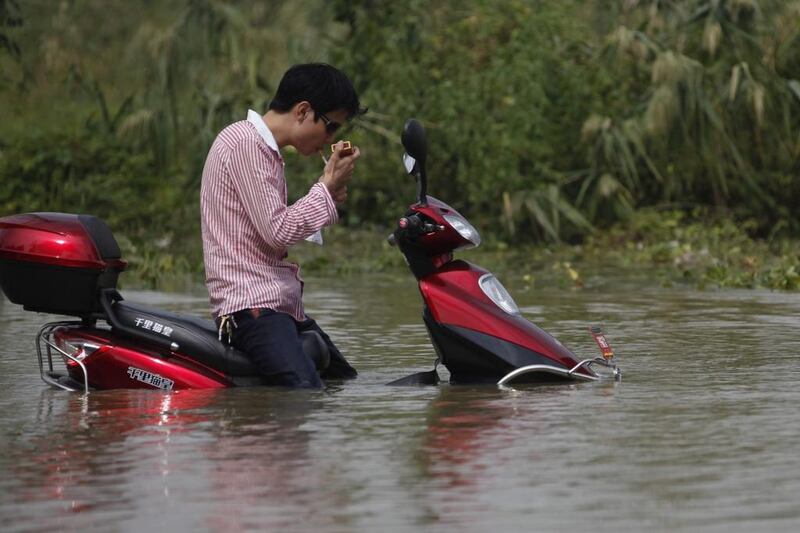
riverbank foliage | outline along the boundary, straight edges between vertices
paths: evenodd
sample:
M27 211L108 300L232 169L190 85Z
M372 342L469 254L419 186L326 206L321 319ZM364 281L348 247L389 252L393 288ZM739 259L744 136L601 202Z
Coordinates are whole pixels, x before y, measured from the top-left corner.
M170 271L201 270L198 201L201 168L214 135L228 123L244 117L247 108L265 110L281 74L291 63L328 61L348 71L370 111L345 133L364 152L341 217L344 227L388 226L413 197L414 184L401 172L399 134L405 120L414 115L428 127L430 191L466 213L491 238L514 247L576 245L614 249L635 261L684 265L698 283L795 288L800 259L795 243L800 236L800 179L800 1L796 0L537 0L457 0L393 2L388 0L279 1L171 0L159 2L0 0L0 214L38 210L91 212L105 218L120 237L126 254L146 280ZM299 197L320 172L320 162L286 151L290 196ZM726 254L684 236L710 239L717 230ZM635 238L645 227L660 227L653 240ZM765 272L763 254L778 261ZM738 246L743 239L761 249Z
M625 278L646 277L653 285L672 286L678 284L694 286L699 289L738 288L785 290L800 290L800 241L784 239L755 239L750 236L756 221L735 222L702 209L689 212L677 210L640 209L624 222L592 235L579 244L510 244L501 240L490 240L477 249L457 251L457 257L485 266L519 290L554 284L565 289L583 289L596 283L598 278ZM302 244L292 253L308 275L356 275L371 272L395 273L406 277L406 267L399 252L388 244L385 238L388 231L376 228L356 230L338 227L326 232L326 248Z
M800 290L800 264L798 260L799 242L782 239L753 239L750 235L759 223L753 219L735 223L729 218L721 218L703 210L681 211L639 210L626 224L616 226L605 232L590 237L584 245L578 249L578 257L589 263L607 263L623 268L644 269L659 273L659 278L665 286L677 282L690 282L701 288L735 287L740 288L763 288L787 290Z

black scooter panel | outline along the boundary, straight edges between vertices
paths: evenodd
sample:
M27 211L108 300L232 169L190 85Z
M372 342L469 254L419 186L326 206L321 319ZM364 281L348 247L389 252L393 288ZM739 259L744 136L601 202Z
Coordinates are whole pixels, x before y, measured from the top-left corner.
M516 368L538 364L561 367L562 365L534 351L496 337L458 326L437 323L432 317L429 310L425 308L423 318L440 359L451 374L451 382L466 383L495 382ZM534 381L560 381L564 379L550 374L531 374L527 379Z
M214 322L191 315L182 315L124 301L117 301L113 306L113 313L122 325L136 331L140 331L143 339L148 339L159 335L179 345L178 351L204 365L224 373L236 384L244 383L251 384L253 378L260 382L258 369L244 353L219 340L218 331ZM327 345L316 331L304 331L300 336L304 352L310 356L319 372L325 370L331 361ZM243 381L236 378L248 378Z
M247 376L258 375L257 369L243 353L218 340L218 332L213 321L189 315L181 315L125 301L118 301L113 306L113 311L119 321L124 325L135 330L141 331L143 338L162 335L161 336L178 344L180 353L191 357L200 363L231 376Z

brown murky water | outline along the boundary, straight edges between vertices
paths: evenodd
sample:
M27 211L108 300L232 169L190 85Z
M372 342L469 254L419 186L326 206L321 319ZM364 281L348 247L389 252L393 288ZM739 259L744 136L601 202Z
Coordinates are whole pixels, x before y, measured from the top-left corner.
M32 337L48 316L31 313L0 299L0 514L3 531L94 529L106 531L161 530L477 531L580 530L591 531L795 531L800 529L800 363L800 295L753 291L699 292L684 288L655 289L647 283L617 279L577 292L547 288L525 291L507 282L524 314L580 354L596 354L586 325L603 321L624 372L623 381L500 390L492 386L385 387L385 383L413 371L429 369L434 356L422 323L419 297L410 276L308 280L306 305L361 372L359 379L318 392L292 392L263 389L161 393L129 391L94 392L87 396L50 389L39 378ZM202 287L188 294L124 291L128 299L203 316L208 308Z

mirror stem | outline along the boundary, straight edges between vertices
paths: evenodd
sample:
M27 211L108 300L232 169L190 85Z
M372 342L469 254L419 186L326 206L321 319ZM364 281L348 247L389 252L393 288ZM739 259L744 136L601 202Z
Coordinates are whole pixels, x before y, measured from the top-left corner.
M427 178L424 166L419 169L419 173L417 175L417 194L419 201L419 206L427 206Z

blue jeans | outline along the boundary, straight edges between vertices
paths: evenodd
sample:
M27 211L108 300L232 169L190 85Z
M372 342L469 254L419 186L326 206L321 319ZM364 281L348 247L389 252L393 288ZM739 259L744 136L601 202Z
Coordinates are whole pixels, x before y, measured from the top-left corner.
M335 379L347 379L356 377L357 372L347 361L328 336L311 317L299 323L292 316L269 309L260 309L258 317L253 316L249 310L235 313L237 326L234 331L231 344L236 348L245 353L256 365L263 377L265 384L298 388L323 388L323 382L311 358L304 353L299 336L302 331L313 330L319 333L329 349L331 362L321 377Z

